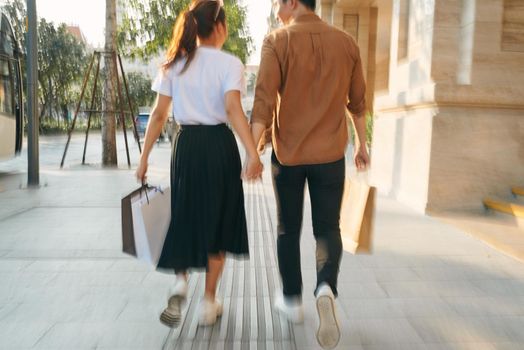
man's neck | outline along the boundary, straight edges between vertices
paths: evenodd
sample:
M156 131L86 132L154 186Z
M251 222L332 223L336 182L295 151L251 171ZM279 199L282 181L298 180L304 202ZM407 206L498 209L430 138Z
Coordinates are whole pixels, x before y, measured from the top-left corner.
M316 13L312 10L303 6L300 6L293 12L290 18L289 23L293 23L298 18L304 15L309 15L314 14Z

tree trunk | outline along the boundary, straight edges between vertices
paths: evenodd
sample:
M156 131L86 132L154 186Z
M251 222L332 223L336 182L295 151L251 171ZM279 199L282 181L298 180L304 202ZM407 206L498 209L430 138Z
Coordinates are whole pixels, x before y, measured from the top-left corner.
M52 113L52 106L53 92L51 79L52 78L48 77L49 98L48 111L48 120L53 120Z
M112 56L110 53L116 51L116 0L106 0L106 12L105 49L104 62L105 78L104 87L103 110L108 111L103 114L102 123L102 140L103 146L102 163L104 167L110 167L117 166L116 131L116 116L114 112L116 109L115 96L116 88Z

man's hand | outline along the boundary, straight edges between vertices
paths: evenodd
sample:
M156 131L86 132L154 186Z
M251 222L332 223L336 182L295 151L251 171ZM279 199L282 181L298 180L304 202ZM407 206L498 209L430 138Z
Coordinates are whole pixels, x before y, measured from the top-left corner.
M369 166L370 162L369 157L366 146L364 145L357 148L354 155L354 160L358 171L362 171L366 170Z

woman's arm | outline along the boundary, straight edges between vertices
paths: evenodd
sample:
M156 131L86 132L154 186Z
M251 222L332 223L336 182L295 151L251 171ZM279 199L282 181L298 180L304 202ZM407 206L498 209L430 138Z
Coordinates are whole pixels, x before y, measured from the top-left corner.
M230 122L240 139L246 150L247 154L246 162L244 166L243 177L247 179L255 179L260 177L263 167L258 154L255 142L253 139L247 119L242 108L240 96L240 91L236 90L231 90L226 93L225 100L226 111Z
M150 153L154 145L161 133L163 127L167 119L169 110L171 103L171 97L159 94L158 95L154 107L149 119L145 135L145 138L139 165L136 174L137 179L143 183L146 181L147 165Z

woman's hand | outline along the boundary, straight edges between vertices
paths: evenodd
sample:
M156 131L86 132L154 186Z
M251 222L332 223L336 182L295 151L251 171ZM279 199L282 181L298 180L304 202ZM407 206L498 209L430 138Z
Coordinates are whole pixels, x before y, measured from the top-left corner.
M364 145L357 148L354 155L354 160L358 171L362 171L366 170L369 166L370 162L369 157L366 146Z
M242 177L244 180L251 181L256 180L260 178L263 171L263 165L258 156L254 157L250 157L249 154L246 158L242 172Z
M145 161L141 160L139 164L135 174L138 182L142 184L146 183L147 179L147 176L146 176L148 168L148 164L147 161Z

